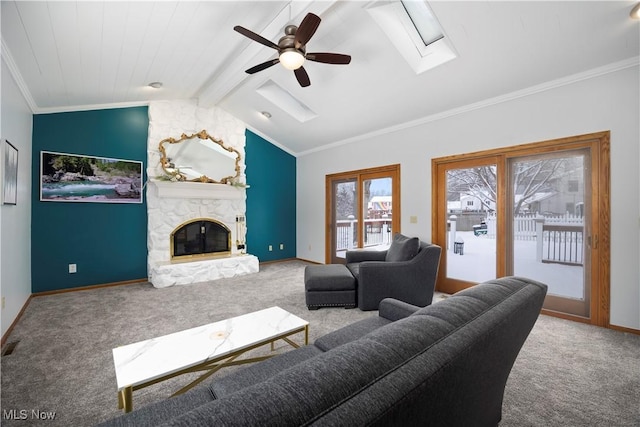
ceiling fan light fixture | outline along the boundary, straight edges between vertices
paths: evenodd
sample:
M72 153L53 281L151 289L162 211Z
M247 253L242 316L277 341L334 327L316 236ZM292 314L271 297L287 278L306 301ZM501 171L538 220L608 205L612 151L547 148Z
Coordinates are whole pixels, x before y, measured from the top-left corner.
M306 71L302 66L308 58L309 61L330 64L349 64L352 56L343 54L322 52L314 53L307 53L306 45L316 31L321 21L320 17L312 13L307 13L299 27L288 25L285 29L285 34L277 44L252 31L240 26L235 26L234 30L242 35L267 47L274 49L278 52L278 57L269 60L245 70L246 74L254 74L273 66L279 62L286 69L293 71L296 79L301 87L306 87L310 86L310 80Z
M279 60L283 67L289 70L295 70L299 68L304 64L305 58L298 50L292 48L290 49L286 49L279 54Z

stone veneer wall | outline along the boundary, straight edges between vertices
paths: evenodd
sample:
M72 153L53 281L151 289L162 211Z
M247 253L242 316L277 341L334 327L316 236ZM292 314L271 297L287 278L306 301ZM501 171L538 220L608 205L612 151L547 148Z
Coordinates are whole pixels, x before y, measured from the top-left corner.
M223 140L225 144L238 150L242 154L241 173L241 182L245 182L244 170L245 166L245 124L219 108L201 108L193 101L179 101L154 101L149 104L148 158L147 171L149 180L147 188L148 231L147 235L148 251L148 268L150 279L156 286L151 273L158 270L158 266L166 266L170 261L170 233L184 222L197 218L213 218L225 224L231 232L232 242L232 255L239 254L236 244L236 215L246 215L246 191L241 188L223 188L228 192L241 192L241 195L228 198L224 196L225 191L218 191L220 186L230 187L220 184L185 183L163 181L156 185L153 178L163 174L160 164L159 142L167 137L179 138L183 133L190 134L205 130L212 136ZM158 194L160 184L170 185L172 190L181 189L185 196L175 197L165 197ZM212 193L223 193L219 198L198 198L188 191L194 187L199 187L199 193L210 188ZM202 276L202 280L190 278L191 282L203 281L215 278Z

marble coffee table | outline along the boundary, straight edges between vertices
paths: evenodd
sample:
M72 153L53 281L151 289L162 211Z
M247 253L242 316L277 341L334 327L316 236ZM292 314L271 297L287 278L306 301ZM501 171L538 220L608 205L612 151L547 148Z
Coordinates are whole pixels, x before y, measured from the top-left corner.
M238 357L250 350L270 343L272 352L276 341L281 339L294 347L300 346L289 338L293 334L304 332L304 344L308 345L308 322L278 307L273 307L186 330L112 349L116 375L118 394L118 407L129 413L133 407L133 391L143 388L182 374L200 371L207 371L202 376L179 390L174 395L185 392L223 367L260 361L273 356L271 355L238 360Z

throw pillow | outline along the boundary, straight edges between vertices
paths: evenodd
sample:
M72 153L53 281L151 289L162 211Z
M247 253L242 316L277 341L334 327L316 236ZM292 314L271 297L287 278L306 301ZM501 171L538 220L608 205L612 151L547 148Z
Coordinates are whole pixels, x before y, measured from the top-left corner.
M387 252L385 260L388 262L407 261L412 259L418 252L419 248L419 239L416 237L410 238L399 233L395 234L392 242Z

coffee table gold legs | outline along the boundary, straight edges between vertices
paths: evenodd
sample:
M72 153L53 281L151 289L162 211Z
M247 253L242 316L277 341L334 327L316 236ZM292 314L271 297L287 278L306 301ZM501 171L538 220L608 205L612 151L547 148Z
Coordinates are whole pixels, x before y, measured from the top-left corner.
M254 345L226 356L212 359L200 364L189 367L144 383L126 387L118 391L118 408L123 409L125 413L132 411L133 407L132 396L134 388L137 390L186 373L201 371L207 372L191 383L185 386L172 395L174 396L185 392L201 382L223 367L231 366L261 361L272 357L272 355L254 357L249 359L235 360L248 351L264 345L268 343L273 351L275 342L282 339L296 349L301 346L288 337L304 331L304 345L308 345L309 337L309 326L308 324L303 327L270 339L266 341L259 342Z
M124 412L131 412L133 408L132 398L132 394L133 390L132 387L126 387L118 392L118 409L124 409Z

